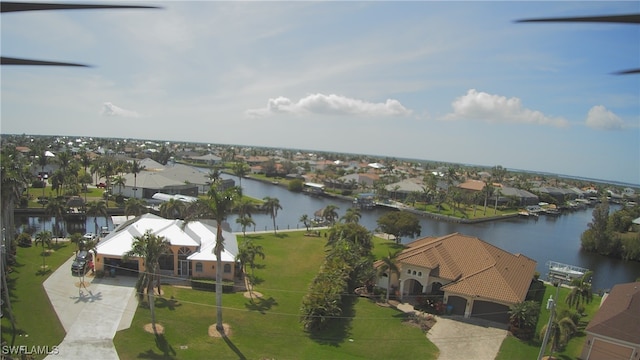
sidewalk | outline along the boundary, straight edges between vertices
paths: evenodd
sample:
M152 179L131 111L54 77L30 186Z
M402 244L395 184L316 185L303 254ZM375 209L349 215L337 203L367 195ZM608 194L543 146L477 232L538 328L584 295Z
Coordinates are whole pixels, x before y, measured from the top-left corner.
M103 360L115 360L119 358L112 341L116 331L129 328L137 307L137 300L135 296L135 277L119 276L115 278L95 278L88 276L84 276L84 287L81 282L82 278L71 274L72 257L55 271L43 284L50 301L58 317L66 332L66 336L58 347L59 351L58 355L50 355L46 359L54 360L58 359L81 360L96 358Z

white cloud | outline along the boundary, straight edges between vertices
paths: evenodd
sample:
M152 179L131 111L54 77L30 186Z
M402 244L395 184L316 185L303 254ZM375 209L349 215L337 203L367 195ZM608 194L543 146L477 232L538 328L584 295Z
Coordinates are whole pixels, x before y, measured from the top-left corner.
M137 118L141 116L137 112L124 109L117 106L109 102L105 102L103 105L102 113L100 113L104 116L115 116L131 118Z
M507 98L503 96L490 94L483 92L479 92L474 89L469 89L467 94L458 98L452 103L453 113L447 115L444 119L454 119L483 120L490 123L521 123L528 124L549 125L559 127L567 127L569 124L566 119L559 117L551 117L547 116L541 112L529 109L523 107L520 99L515 97Z
M333 94L327 95L317 93L309 95L295 102L286 97L270 98L265 108L251 109L247 110L246 114L250 116L266 116L278 113L303 114L338 115L373 116L405 116L410 115L412 111L404 107L398 100L392 99L388 99L383 103L374 103Z
M591 108L588 113L585 122L587 126L595 129L610 130L616 130L624 128L624 122L616 115L612 112L608 110L602 105L596 105Z

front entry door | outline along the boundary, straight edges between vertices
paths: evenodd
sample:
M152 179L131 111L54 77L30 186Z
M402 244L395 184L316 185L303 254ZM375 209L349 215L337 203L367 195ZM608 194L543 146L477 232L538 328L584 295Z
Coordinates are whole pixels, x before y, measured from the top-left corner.
M179 271L178 275L182 277L188 277L189 275L189 273L190 265L188 260L179 260Z

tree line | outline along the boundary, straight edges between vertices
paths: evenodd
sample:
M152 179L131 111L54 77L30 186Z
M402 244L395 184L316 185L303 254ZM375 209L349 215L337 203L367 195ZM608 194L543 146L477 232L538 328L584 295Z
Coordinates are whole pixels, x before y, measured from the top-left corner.
M626 206L621 209L610 214L610 208L608 202L605 200L596 206L593 211L593 219L588 225L588 229L583 232L581 236L581 243L583 250L597 253L608 256L621 258L625 260L631 260L640 261L640 232L634 228L633 220L640 217L640 206Z

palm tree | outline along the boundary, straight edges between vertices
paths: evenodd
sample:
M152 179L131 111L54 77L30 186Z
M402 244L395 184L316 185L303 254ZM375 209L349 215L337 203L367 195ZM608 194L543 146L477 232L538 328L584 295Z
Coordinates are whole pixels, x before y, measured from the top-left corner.
M274 234L277 233L276 222L277 212L282 209L282 207L279 202L279 199L266 196L263 199L265 202L263 206L266 211L272 219L273 221L274 230Z
M326 220L329 223L333 225L338 217L337 209L339 209L339 207L335 205L331 204L326 206L323 210L322 214L322 218Z
M238 161L233 164L232 168L235 174L238 177L239 181L239 187L242 188L242 179L247 173L247 168L244 162L240 161Z
M256 212L256 206L253 200L248 198L241 198L237 204L236 205L235 209L240 217L245 216L251 217L254 212Z
M126 179L122 176L119 175L114 178L113 186L118 186L119 191L119 195L122 195L122 187L126 185Z
M253 299L252 291L253 289L254 275L253 270L255 267L255 261L256 257L260 257L264 260L265 256L263 248L261 245L256 245L252 240L246 240L240 247L236 259L241 262L244 275L249 277L249 281L247 283L250 294L250 298ZM246 274L246 267L248 264L251 269L251 275Z
M87 210L86 212L87 216L90 216L94 217L95 234L99 234L98 231L98 225L97 218L104 215L106 223L108 223L108 214L106 205L104 201L100 200L101 201L92 201L87 204Z
M549 341L551 344L551 354L563 347L569 340L575 331L577 331L577 326L570 317L566 316L558 319L559 318L554 319L551 325L551 330L549 336ZM548 324L546 324L540 331L540 337L543 338L547 330Z
M566 302L571 307L578 309L583 304L592 302L593 296L590 280L593 274L593 271L587 271L582 277L574 279L571 284L573 286L571 292L567 295Z
M399 269L395 263L395 261L400 251L393 253L389 252L388 256L381 258L382 264L378 268L377 274L380 276L386 275L387 277L386 302L389 302L391 282L391 277L393 273L399 274Z
M135 160L132 161L130 169L131 173L133 173L134 177L134 186L133 190L134 194L134 198L136 197L137 185L137 174L144 170L145 166L141 166L139 162Z
M255 225L255 223L251 216L244 215L237 218L236 219L236 223L240 224L242 228L243 233L243 237L247 238L246 237L246 228L252 225Z
M139 216L147 212L146 201L142 199L130 198L125 203L125 212L126 217L131 215L135 217Z
M357 208L348 208L344 216L343 215L342 220L347 223L358 223L362 215L361 214L359 209Z
M309 229L310 221L309 216L306 214L304 214L300 217L299 222L301 222L305 225L307 233L308 231L309 233Z
M186 207L185 202L171 198L167 201L162 203L159 208L161 216L170 219L182 218Z
M49 200L45 208L45 212L50 216L54 217L55 221L55 230L54 234L56 237L56 245L57 243L57 239L60 234L59 220L63 218L66 212L66 205L63 199L59 198L53 198L52 196Z
M75 244L76 246L76 254L80 249L81 243L82 243L84 239L81 233L74 233L69 236L69 238L70 242Z
M36 247L39 242L40 244L41 242L43 251L42 254L43 260L42 271L44 272L46 269L45 257L46 255L44 248L46 244L49 249L51 247L51 243L52 235L50 231L44 231L38 232L35 237L34 244Z
M38 164L40 165L41 169L41 174L43 186L43 190L42 194L43 200L45 196L46 181L44 177L44 169L48 163L48 159L45 151L42 151L39 156L38 159Z
M154 281L158 275L159 265L159 259L161 255L169 250L170 244L166 238L154 234L148 229L144 235L134 237L132 249L124 254L124 259L135 256L143 259L145 268L145 271L140 273L140 277L138 281L138 290L141 295L143 290L146 287L151 315L151 321L154 334L157 334L155 314L155 296Z
M211 186L207 194L207 199L199 199L189 205L187 209L187 215L185 219L185 226L188 222L200 219L213 218L217 223L216 243L214 250L216 257L216 297L217 319L216 328L220 333L224 333L222 318L222 263L221 256L224 249L224 239L222 233L222 225L234 207L234 205L241 196L241 189L238 187L232 187L220 192L214 182Z

